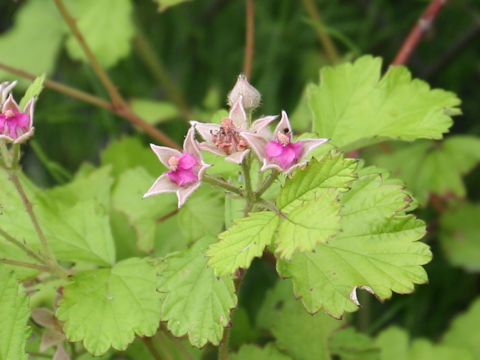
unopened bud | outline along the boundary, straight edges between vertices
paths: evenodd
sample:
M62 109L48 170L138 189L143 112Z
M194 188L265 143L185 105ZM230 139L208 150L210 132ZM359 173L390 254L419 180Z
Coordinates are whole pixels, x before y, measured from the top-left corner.
M244 74L240 74L235 85L227 97L229 106L232 107L241 95L242 99L242 104L245 110L252 110L256 108L260 105L261 95L259 91L249 83L245 75Z
M12 89L14 88L17 83L17 81L14 81L10 83L8 82L4 82L0 83L0 105L3 105L4 101L5 102L9 95Z

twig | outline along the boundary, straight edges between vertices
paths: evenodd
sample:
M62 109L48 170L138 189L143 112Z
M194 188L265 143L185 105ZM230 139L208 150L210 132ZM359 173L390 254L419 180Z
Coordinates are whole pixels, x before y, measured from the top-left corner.
M22 250L28 255L34 259L42 263L44 263L44 259L43 259L32 250L26 243L21 243L23 242L19 241L2 229L0 227L0 235L6 239L8 241Z
M254 0L246 0L246 38L244 59L244 63L243 72L249 80L251 74L252 64L253 60L254 50L254 30L255 32L254 23Z
M161 223L174 216L179 212L179 209L176 209L172 211L161 217L156 220L157 223Z
M411 31L402 45L391 65L402 65L406 64L409 60L413 52L416 48L424 35L431 27L436 17L445 4L446 4L447 0L432 0L431 2Z
M144 342L144 343L154 359L157 360L161 360L163 359L161 355L160 355L158 351L155 347L152 341L152 338L148 337L141 337L142 342Z
M0 257L0 262L9 265L30 268L46 272L50 272L51 270L50 266L40 264L30 263L11 259L1 258Z
M340 61L340 57L334 43L331 39L327 32L325 31L325 27L320 13L313 0L302 0L304 6L308 14L313 21L317 24L316 28L319 39L325 51L325 53L331 62L335 64Z
M205 183L208 183L215 186L220 187L230 192L232 192L242 197L246 196L245 192L241 189L225 181L208 175L204 175L202 179Z

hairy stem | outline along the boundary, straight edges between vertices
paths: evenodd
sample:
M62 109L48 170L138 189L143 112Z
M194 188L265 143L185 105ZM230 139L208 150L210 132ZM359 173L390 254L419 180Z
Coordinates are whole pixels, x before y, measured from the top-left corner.
M322 18L318 9L315 4L314 0L302 0L304 6L308 14L312 20L316 23L316 27L317 35L322 45L329 60L333 63L337 63L340 61L340 57L334 43L328 34L325 30L324 24Z
M40 264L30 263L17 260L2 258L0 258L0 263L16 266L29 268L37 270L46 272L50 272L51 270L50 266Z
M260 198L263 193L271 186L278 177L279 176L279 172L275 170L272 170L272 172L264 181L260 186L255 193L255 197L258 198Z
M242 197L246 196L245 192L241 189L221 179L213 177L208 175L204 175L202 179L202 181L221 188L229 192L235 193L236 194Z
M24 251L27 255L40 262L41 263L45 263L45 260L35 253L26 243L21 243L23 242L19 241L2 229L0 227L0 236L2 236L6 240L19 248Z
M446 4L447 0L432 0L427 8L417 22L410 32L397 54L391 65L405 65L409 60L411 56L426 32L430 29L435 19L442 8Z
M243 72L248 79L250 78L251 74L252 66L254 51L254 34L255 30L254 23L254 0L246 0L246 39L245 46L244 63Z

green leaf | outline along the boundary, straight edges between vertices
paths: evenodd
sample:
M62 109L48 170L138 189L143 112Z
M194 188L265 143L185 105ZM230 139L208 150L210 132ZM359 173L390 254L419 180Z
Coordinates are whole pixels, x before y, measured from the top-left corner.
M132 110L146 121L151 124L155 125L160 123L165 122L179 116L179 112L176 106L169 102L163 101L156 101L145 99L133 99L131 103Z
M45 74L43 74L35 79L32 83L28 88L25 94L21 100L18 106L22 109L24 109L29 100L39 95L43 89L43 85L45 78Z
M208 186L201 186L188 200L178 213L178 223L180 230L189 241L195 240L207 235L211 235L215 236L222 230L224 223L224 194L216 189Z
M278 214L268 211L261 212L253 213L247 217L236 220L234 225L226 231L219 235L220 241L211 245L206 254L210 257L208 264L214 268L216 275L223 275L232 274L239 268L248 268L253 259L262 255L264 248L270 244L275 231L279 222Z
M83 0L69 3L69 9L74 17L78 20L76 23L87 44L101 65L107 68L113 66L121 59L125 57L130 53L131 47L131 41L135 32L132 16L132 4L130 0ZM70 34L65 45L70 56L74 59L89 62L74 35Z
M82 341L86 349L94 355L103 355L111 346L118 350L124 350L134 340L135 334L142 336L151 336L155 334L159 325L160 317L160 310L159 305L160 295L156 290L156 269L145 260L132 258L118 263L113 268L84 271L74 276L71 282L63 288L63 297L55 314L60 320L65 322L64 329L69 341Z
M342 329L334 333L330 340L330 348L333 354L338 355L343 360L378 360L379 358L380 349L374 344L373 340L368 335L358 332L352 327L347 327L349 328Z
M392 144L392 153L375 154L372 158L373 163L390 170L396 176L400 177L422 204L426 204L430 194L436 194L440 196L449 196L453 194L459 197L465 197L466 191L462 176L471 171L480 161L480 139L469 136L452 136L440 143L424 141L413 144Z
M292 296L292 288L291 283L287 281L279 280L273 289L269 290L262 305L257 316L257 322L258 326L271 331L276 339L276 343L279 348L285 351L295 359L302 360L330 360L330 355L328 343L333 332L343 326L345 322L340 320L336 320L323 313L318 313L312 316L306 312L301 303Z
M102 165L111 164L113 168L113 174L118 176L127 170L141 166L145 168L152 176L158 177L166 168L160 163L155 155L148 146L144 145L137 137L125 137L118 140L111 141L105 150L101 154L101 159Z
M195 243L191 249L167 257L161 265L162 269L159 278L158 291L163 294L162 313L162 320L167 322L168 329L177 337L187 335L191 344L197 347L203 347L208 341L217 346L221 340L225 325L229 324L230 311L237 303L233 280L231 276L216 277L212 268L208 267L205 252L209 245L217 240L213 237L205 237Z
M478 359L480 358L480 342L478 341L480 332L480 298L477 298L470 306L467 311L454 319L449 329L444 336L443 341L446 345L458 347L459 348L468 350L473 356L473 358Z
M480 272L480 244L479 237L480 225L478 221L480 218L480 206L472 204L465 203L456 208L449 209L447 212L443 213L440 219L440 228L439 235L442 248L448 260L455 266L460 266L469 271Z
M338 198L340 193L346 191L348 185L354 178L354 173L356 166L356 161L352 159L344 159L341 154L328 154L320 160L313 159L306 168L297 170L292 177L288 178L277 199L277 206L288 217L279 225L278 236L275 241L276 251L282 258L290 259L296 251L309 251L314 249L318 243L325 242L340 231L340 205Z
M190 0L155 0L157 3L159 7L158 11L162 12L173 6L175 6L188 1L192 1Z
M28 298L23 289L17 281L13 272L9 271L4 267L0 265L0 316L2 320L2 325L0 328L0 359L11 359L26 360L27 356L25 349L27 340L30 334L30 329L28 325L28 320L30 316L30 310L28 302Z
M341 223L342 231L326 243L320 243L313 252L296 253L290 262L280 260L277 264L277 269L282 276L290 277L294 283L296 296L301 297L306 308L311 314L323 309L334 317L341 317L345 311L351 312L357 310L356 288L360 287L372 292L380 299L390 298L393 291L400 293L411 293L414 289L414 285L427 282L427 275L421 266L431 260L431 254L428 246L418 241L425 233L425 224L413 216L405 214L412 200L399 183L376 173L376 168L366 168L359 171L359 178L351 184L352 188L341 196Z
M454 347L442 344L434 344L426 339L416 339L410 342L408 333L397 327L390 327L380 333L375 341L380 350L380 360L449 360L453 359L464 360L473 360L474 358L467 350L460 347Z
M261 348L255 345L248 344L241 347L237 353L229 355L231 360L250 360L254 359L269 360L288 360L292 358L282 353L271 343L268 343L265 347Z
M157 225L159 219L177 209L176 202L172 194L155 196L143 199L145 193L155 180L155 178L148 174L143 168L137 167L137 168L125 171L120 177L112 195L112 205L114 209L126 215L131 226L135 229L137 236L137 245L140 250L144 252L151 252L155 245ZM168 238L164 237L161 241L168 241Z
M51 1L43 0L30 0L20 8L15 17L14 26L7 32L0 36L0 52L2 55L2 63L21 69L34 74L51 73L53 71L57 54L64 36L67 30L57 10ZM5 79L16 79L17 75L12 75L2 70L0 73L0 78ZM25 80L20 82L19 86L27 87L29 82Z
M451 116L459 113L458 107L460 100L452 93L437 89L431 89L427 83L418 79L411 79L411 75L407 68L400 66L391 67L384 76L380 78L382 59L364 55L353 63L347 63L332 67L323 67L320 73L320 85L311 84L307 90L310 104L313 114L313 130L323 137L330 137L334 145L347 149L351 149L382 141L388 138L407 140L413 140L421 138L440 139L452 124Z

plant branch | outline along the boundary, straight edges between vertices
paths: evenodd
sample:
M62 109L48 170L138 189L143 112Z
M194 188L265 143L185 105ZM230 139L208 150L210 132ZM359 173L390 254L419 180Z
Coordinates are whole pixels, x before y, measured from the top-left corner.
M23 242L19 241L2 229L0 227L0 235L8 241L22 250L29 256L38 261L42 263L46 261L43 259L32 250L26 243L21 243Z
M255 193L255 197L258 198L260 198L263 193L271 186L278 177L279 176L279 172L275 170L273 170L273 171L265 180L260 186Z
M160 355L158 351L155 347L153 343L152 338L148 337L141 337L142 343L143 341L152 356L155 360L161 360L163 359L161 355ZM167 359L171 359L171 356L170 358Z
M331 38L325 30L325 27L322 18L318 9L313 0L302 0L304 6L307 12L310 17L316 24L317 35L322 45L329 60L334 64L340 62L340 57L334 43Z
M241 189L221 179L213 177L208 175L204 175L202 179L204 182L224 189L228 191L236 194L242 197L246 196L245 192Z
M50 266L40 264L30 263L11 259L1 258L0 257L0 262L4 264L16 266L29 268L37 270L46 272L50 272L51 270Z
M251 75L252 66L254 51L254 34L255 30L254 15L254 0L246 0L246 39L245 46L244 63L243 72L248 80Z
M409 60L411 56L426 32L430 29L435 19L442 8L446 4L447 0L432 0L429 5L424 12L410 32L406 39L402 45L391 65L405 65Z

